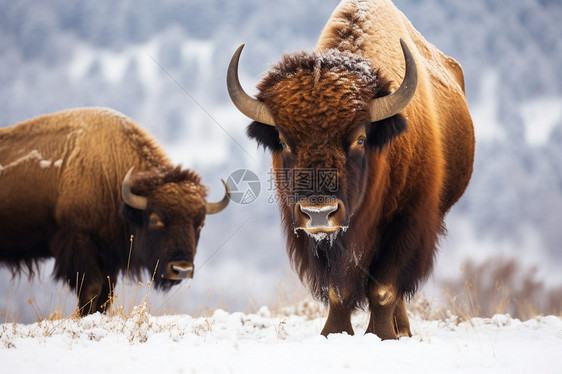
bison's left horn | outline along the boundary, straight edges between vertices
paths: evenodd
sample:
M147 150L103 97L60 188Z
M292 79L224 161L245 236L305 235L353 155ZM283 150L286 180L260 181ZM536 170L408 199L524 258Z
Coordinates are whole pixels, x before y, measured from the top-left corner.
M133 193L130 188L130 178L132 174L134 167L131 167L127 173L123 181L122 186L122 197L125 203L129 206L136 209L142 210L146 210L147 206L147 198L143 196L137 195Z
M206 205L206 214L215 214L220 212L226 208L229 203L230 199L230 190L227 184L224 180L221 179L222 182L225 188L225 194L222 200L218 202L212 202L214 203L207 202Z
M403 39L400 39L402 49L405 59L405 76L403 81L399 88L392 94L372 100L370 106L371 118L371 122L379 121L390 117L398 113L406 107L412 98L415 92L417 84L417 70L415 61L409 49Z
M240 55L245 44L241 44L238 48L231 59L227 73L227 87L230 98L239 111L248 117L258 122L275 127L275 122L265 103L250 96L243 90L239 81L238 70L238 66Z

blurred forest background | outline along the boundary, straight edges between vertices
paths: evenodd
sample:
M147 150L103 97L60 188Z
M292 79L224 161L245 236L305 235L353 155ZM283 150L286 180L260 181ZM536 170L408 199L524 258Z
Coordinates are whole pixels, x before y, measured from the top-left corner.
M240 69L242 85L251 93L263 73L287 51L312 48L338 0L235 1L217 0L103 0L89 1L51 0L0 0L0 126L8 126L44 113L80 106L109 106L133 118L159 140L174 161L198 171L211 189L210 200L219 199L222 189L219 179L242 167L256 171L262 182L260 197L249 205L232 205L222 214L208 218L198 249L195 278L164 295L151 291L151 312L198 313L207 309L251 310L263 304L273 304L305 296L287 260L276 206L267 201L274 192L268 187L270 157L244 136L249 120L235 110L227 96L225 84L226 67L233 52L240 43L246 43ZM467 96L476 129L477 143L475 170L469 189L447 218L449 236L442 241L434 276L420 293L440 298L442 291L462 293L464 288L479 285L498 297L499 291L516 306L527 302L546 312L560 307L562 250L562 3L557 0L518 0L507 4L493 0L394 0L396 4L428 40L461 63L465 74ZM47 262L40 276L28 282L26 275L12 279L10 272L0 267L0 312L27 323L63 304L71 312L75 301L65 301L68 296L63 284L50 281L51 262ZM146 294L130 279L127 288ZM125 293L122 279L117 289Z

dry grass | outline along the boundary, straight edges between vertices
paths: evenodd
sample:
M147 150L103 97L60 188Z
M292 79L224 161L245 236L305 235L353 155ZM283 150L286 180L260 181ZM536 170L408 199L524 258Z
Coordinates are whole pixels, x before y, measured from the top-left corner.
M541 315L562 315L562 286L550 287L538 278L537 267L525 267L514 259L492 258L482 263L467 261L460 269L460 273L458 278L441 281L442 297L419 294L406 306L409 313L425 320L446 320L452 317L460 321L469 320L474 317L491 317L496 314L508 314L515 318L526 320ZM278 300L270 310L278 315L296 314L311 318L325 318L328 310L320 303L310 298L308 291L301 286L287 287L281 285L277 291Z
M284 281L280 282L273 293L276 297L271 300L269 308L272 314L278 316L284 316L295 315L308 317L308 319L323 318L327 317L327 308L321 303L313 299L310 295L309 291L303 286L295 275L292 273L286 276ZM288 284L286 280L291 280Z
M186 284L171 291L161 299L157 296L151 298L153 278L146 282L132 282L124 273L117 285L108 278L111 288L105 314L110 317L128 318L137 314L139 309L143 307L147 314L156 316L176 314L181 310L194 317L203 317L212 315L215 309L220 306L210 306L208 301L215 291L215 287L211 286L206 298L199 304L188 307L190 300L184 291L181 298L172 299L177 291L187 290L189 294L190 285ZM34 297L28 298L25 308L31 308L33 319L37 322L76 319L81 319L78 305L79 294L73 291L66 285L52 293L50 300L40 302ZM0 312L0 323L18 323L22 315L14 301L14 288L12 287L8 297L4 312ZM29 309L25 313L29 321ZM88 304L83 308L89 308ZM226 310L226 306L221 307Z
M462 275L457 279L449 279L442 282L444 289L443 293L445 301L439 313L449 315L454 315L466 320L475 317L490 317L496 314L508 314L518 319L525 320L541 315L560 315L562 311L562 285L555 287L550 287L537 278L537 267L524 267L514 259L492 258L480 264L468 260L460 269Z
M540 315L562 315L562 285L557 287L549 287L542 281L538 279L537 269L533 267L525 267L513 259L493 258L482 263L468 261L461 267L459 277L442 281L443 294L441 299L418 295L406 306L410 314L426 320L441 320L454 317L461 321L477 317L490 317L497 313L506 314L524 320ZM126 320L130 319L141 320L140 315L169 315L185 309L187 298L183 297L174 305L152 309L149 299L152 282L138 283L133 288L129 283L128 272L121 281L118 289L112 287L111 302L107 312L108 316ZM327 317L327 307L309 297L309 293L294 276L287 276L294 283L280 283L272 293L272 298L267 303L272 314L277 316L300 315L311 319ZM72 313L65 312L70 305L76 305L77 295L68 288L57 289L48 306L40 306L34 298L28 299L28 306L33 309L37 322L47 321L80 319L77 307ZM207 300L214 294L215 286L210 286L207 298L198 306L191 308L186 312L193 317L209 317L217 308L209 306ZM17 322L18 313L10 310L10 301L5 312L0 314L4 318L4 323ZM251 295L246 294L248 313L256 313L261 305L254 300ZM228 310L227 305L222 305L221 309ZM13 289L9 296L10 300L13 296ZM172 293L162 305L172 297Z
M58 288L51 294L48 305L40 304L35 297L29 297L26 303L32 310L35 317L36 321L53 320L61 319L65 314L69 317L74 314L78 315L76 310L69 314L66 311L70 305L76 305L78 299L74 292L71 292L70 287L64 287L60 289ZM0 316L3 317L2 323L18 323L21 313L14 306L12 301L14 297L14 286L10 290L4 312L0 312Z

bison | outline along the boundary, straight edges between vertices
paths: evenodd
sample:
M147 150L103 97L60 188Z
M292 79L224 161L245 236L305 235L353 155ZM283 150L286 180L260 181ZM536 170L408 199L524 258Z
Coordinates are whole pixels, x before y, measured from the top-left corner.
M340 3L324 28L315 49L288 54L268 71L259 84L257 99L245 93L238 80L238 64L243 44L233 55L227 73L227 87L233 103L244 114L254 120L247 129L248 135L271 152L288 252L295 270L314 296L329 305L329 314L321 334L344 332L353 333L349 315L354 309L368 306L371 318L366 331L387 340L411 335L404 302L413 296L420 284L431 273L439 237L444 233L444 216L465 191L472 173L474 153L474 130L465 97L463 72L459 64L424 39L403 14L388 0L348 0ZM326 183L322 173L337 171L335 182Z
M32 275L42 259L55 257L54 278L68 282L78 295L80 314L106 310L111 300L112 288L119 272L129 272L137 278L144 269L154 275L154 286L165 290L194 274L193 262L199 237L207 214L219 213L229 203L229 191L227 185L224 198L216 203L206 202L207 191L196 172L173 165L154 139L125 115L106 108L85 108L68 110L37 117L14 126L0 129L0 263L10 269L15 276L25 269Z

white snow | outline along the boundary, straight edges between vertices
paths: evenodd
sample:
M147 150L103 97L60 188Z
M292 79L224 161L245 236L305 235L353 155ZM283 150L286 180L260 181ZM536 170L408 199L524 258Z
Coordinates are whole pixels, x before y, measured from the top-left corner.
M541 97L521 103L518 109L525 127L525 138L529 146L536 147L544 145L548 140L552 131L562 122L562 97L556 96L550 96L548 97ZM488 70L485 74L477 101L471 108L471 112L474 124L476 139L479 141L502 141L506 139L506 132L500 123L499 112L498 114L499 104L498 95L499 73L493 70Z
M99 62L103 77L110 82L117 83L122 79L125 73L125 70L129 62L129 58L128 49L125 53L121 51L117 52L108 51L104 49L98 49L87 46L81 46L77 48L72 60L69 65L68 73L71 78L78 79L84 76L93 65L94 63Z
M0 174L3 170L15 167L25 162L33 160L37 160L40 168L43 169L49 168L52 165L59 168L62 164L62 159L57 160L53 163L51 160L45 159L38 150L31 150L30 152L22 156L8 164L4 166L0 165Z
M202 74L210 73L208 67L211 66L215 46L207 41L190 39L184 42L181 46L181 51L183 60L188 61L192 60L196 60L199 67L207 67L207 69L203 69Z
M69 319L28 324L0 324L0 357L3 372L10 373L20 372L33 373L101 372L105 373L132 372L137 374L158 372L169 373L226 372L255 373L320 372L324 373L403 372L410 370L417 372L448 373L452 371L473 372L489 371L511 373L542 372L561 372L562 366L559 355L562 350L562 318L553 316L539 317L523 322L505 315L498 315L488 319L476 318L458 323L455 318L429 321L413 316L411 320L413 337L392 341L382 341L373 334L363 335L368 315L362 312L354 316L353 323L356 335L332 334L327 339L319 335L325 318L291 314L276 316L264 306L256 314L228 313L219 309L209 317L193 318L187 315L150 316L141 303L128 317L95 314L78 320Z
M474 125L475 135L477 141L491 141L496 140L501 141L506 138L506 134L499 120L498 111L499 104L498 93L499 75L497 71L489 70L484 73L484 78L481 80L482 84L476 103L471 108L471 113Z
M82 45L76 48L73 58L69 64L68 73L71 78L77 80L85 76L88 72L96 63L99 64L102 76L106 81L117 84L123 80L128 66L133 60L139 64L140 76L145 84L154 83L157 79L159 69L150 56L155 55L156 49L155 41L151 41L144 44L131 46L117 52L109 51L105 49L96 48L88 45Z
M49 168L51 166L52 162L49 160L42 160L38 162L41 169Z
M548 140L551 133L562 120L562 98L558 97L547 97L545 98L539 98L523 104L520 109L520 112L524 122L525 128L525 132L527 143L531 146L540 146L545 144Z
M244 164L248 169L256 170L264 163L262 151L255 146L243 133L249 121L235 107L227 106L211 107L207 110L211 115L201 111L195 112L191 115L189 124L181 129L176 141L166 144L166 152L174 162L192 167L196 166L201 169L213 167L223 164L225 160L236 158L244 159ZM232 169L222 177L225 178L236 169ZM191 124L203 123L206 126L196 126ZM234 151L241 156L233 156Z
M16 166L24 162L35 159L41 161L43 158L40 153L36 150L32 150L27 154L21 157L2 167L2 170L8 169Z

